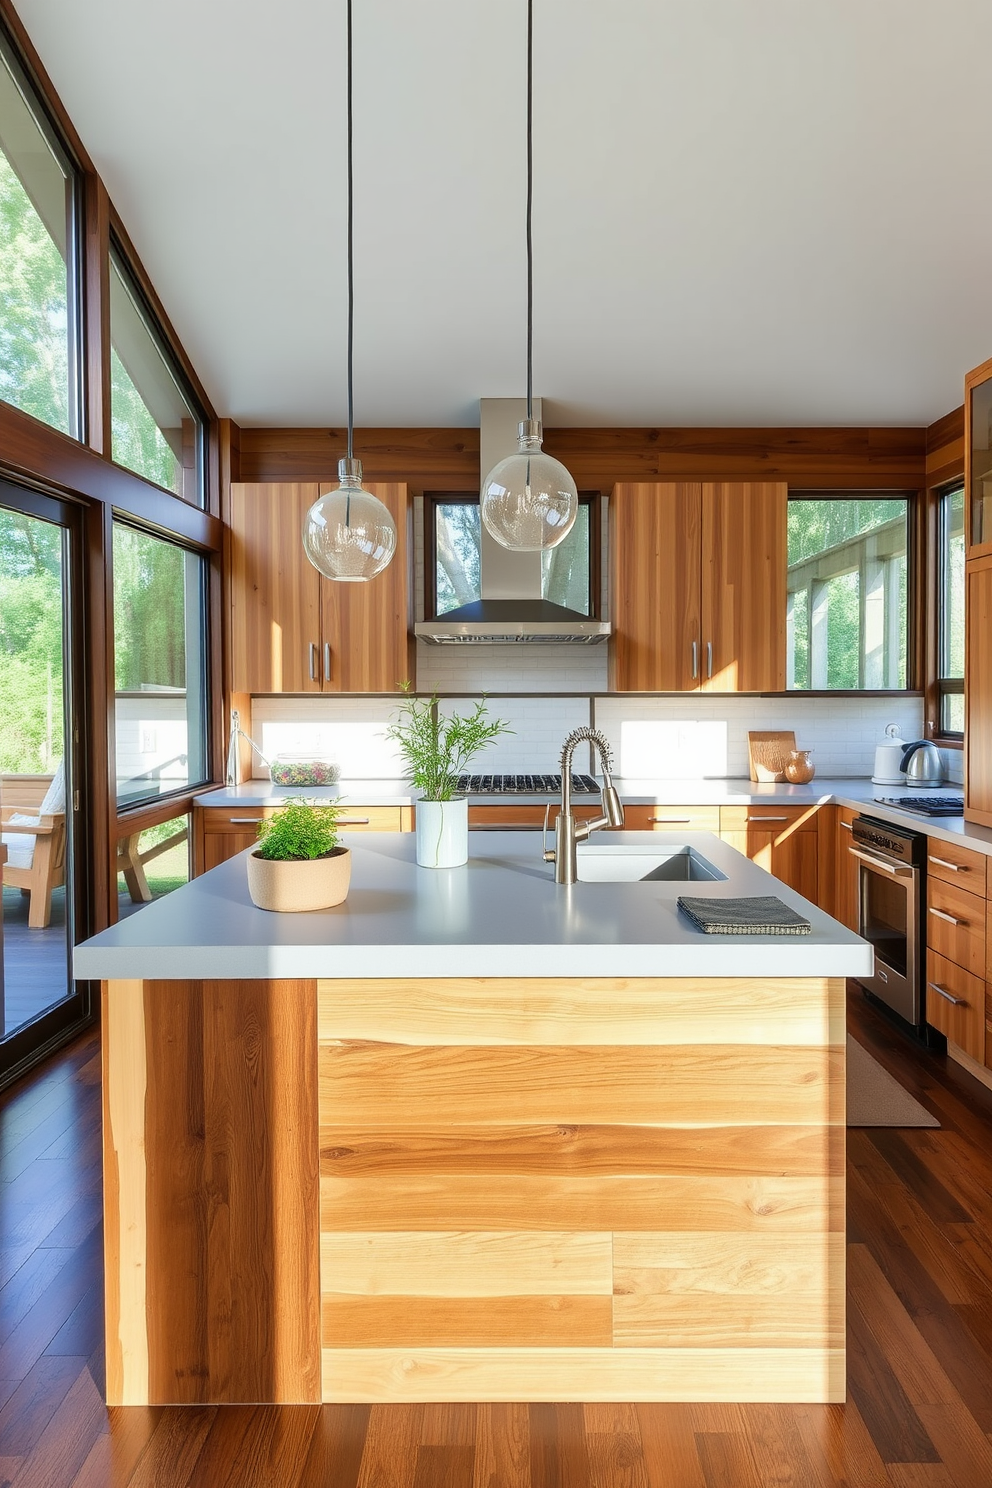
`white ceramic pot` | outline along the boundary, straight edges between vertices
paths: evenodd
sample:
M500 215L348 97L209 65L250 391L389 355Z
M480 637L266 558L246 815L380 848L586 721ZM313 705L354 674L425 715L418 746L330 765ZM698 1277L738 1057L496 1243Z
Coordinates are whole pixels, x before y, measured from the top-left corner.
M350 849L339 847L323 857L310 860L287 861L263 859L254 851L247 859L248 886L251 899L256 906L266 910L282 912L309 912L332 907L346 900L350 885L351 861Z
M462 865L468 861L468 797L460 797L444 802L420 800L416 802L416 852L418 865L433 868L444 868Z

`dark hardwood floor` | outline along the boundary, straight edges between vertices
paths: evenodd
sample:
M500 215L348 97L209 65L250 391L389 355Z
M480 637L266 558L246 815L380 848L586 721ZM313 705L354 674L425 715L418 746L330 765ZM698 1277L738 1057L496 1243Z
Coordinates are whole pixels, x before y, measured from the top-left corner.
M853 991L850 1022L864 1045L940 1118L941 1130L862 1130L850 1132L850 1395L846 1406L467 1405L112 1409L102 1404L98 1039L90 1033L0 1098L0 1488L260 1488L685 1488L988 1488L992 1473L992 1095L939 1058L912 1050Z

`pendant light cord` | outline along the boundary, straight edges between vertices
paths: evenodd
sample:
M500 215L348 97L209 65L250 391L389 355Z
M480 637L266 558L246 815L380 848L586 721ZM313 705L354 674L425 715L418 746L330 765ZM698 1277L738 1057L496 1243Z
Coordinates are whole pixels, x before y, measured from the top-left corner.
M347 276L348 282L347 323L347 382L348 428L347 453L350 460L353 456L353 345L354 311L353 220L354 207L353 160L353 33L352 0L347 0Z
M532 361L533 339L533 251L532 228L533 172L533 0L527 0L527 107L526 130L527 174L526 214L527 298L527 417L530 421L533 416L533 382Z

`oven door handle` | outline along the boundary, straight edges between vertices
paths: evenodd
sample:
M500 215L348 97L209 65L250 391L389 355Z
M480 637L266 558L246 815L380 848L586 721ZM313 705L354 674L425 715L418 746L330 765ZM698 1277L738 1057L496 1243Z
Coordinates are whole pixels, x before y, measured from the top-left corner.
M848 846L849 853L862 862L872 867L881 869L894 877L911 877L914 870L903 866L890 864L879 858L863 852L852 846Z

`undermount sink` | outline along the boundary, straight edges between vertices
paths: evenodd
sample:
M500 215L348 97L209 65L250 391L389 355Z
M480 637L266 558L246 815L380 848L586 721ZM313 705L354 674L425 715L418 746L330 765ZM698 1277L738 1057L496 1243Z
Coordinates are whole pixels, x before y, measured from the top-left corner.
M646 846L601 845L579 846L577 853L577 877L581 882L680 882L725 880L726 876L690 846L677 846L662 850Z

